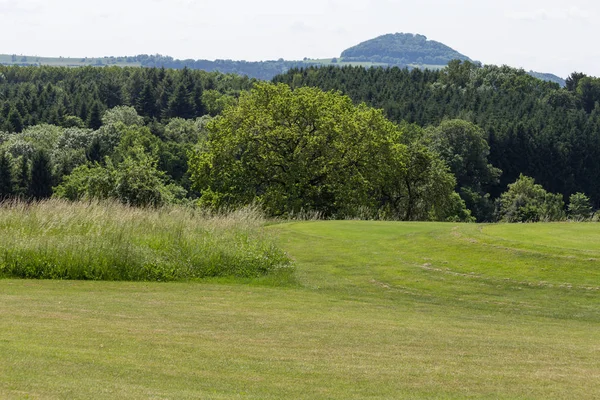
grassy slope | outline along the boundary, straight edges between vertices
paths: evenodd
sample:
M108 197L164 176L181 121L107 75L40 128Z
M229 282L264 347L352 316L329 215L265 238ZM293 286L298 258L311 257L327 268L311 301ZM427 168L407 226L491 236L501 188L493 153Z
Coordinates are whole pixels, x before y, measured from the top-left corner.
M133 398L465 398L597 398L600 394L600 328L599 289L600 230L596 224L479 225L355 222L307 222L272 226L297 264L299 285L283 287L233 283L176 283L162 284L0 280L0 398L113 398L117 396Z

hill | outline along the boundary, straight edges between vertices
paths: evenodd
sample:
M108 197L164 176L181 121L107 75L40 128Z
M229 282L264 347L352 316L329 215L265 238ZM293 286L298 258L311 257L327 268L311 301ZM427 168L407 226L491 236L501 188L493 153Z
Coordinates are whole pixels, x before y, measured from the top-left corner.
M391 65L423 65L446 66L451 60L458 59L464 61L472 61L470 58L443 44L436 41L428 40L426 36L417 34L405 33L397 33L393 34L387 34L361 43L342 52L341 56L344 61L368 61L385 63Z
M532 71L529 71L528 74L536 78L546 81L557 83L562 87L566 87L566 81L562 78L550 73L544 73Z

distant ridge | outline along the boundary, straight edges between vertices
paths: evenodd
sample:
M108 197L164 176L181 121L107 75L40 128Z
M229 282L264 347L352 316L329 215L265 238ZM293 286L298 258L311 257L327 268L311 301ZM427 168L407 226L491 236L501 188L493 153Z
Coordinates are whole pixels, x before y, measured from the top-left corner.
M424 35L408 33L393 33L379 36L344 50L339 58L317 59L304 58L304 60L290 61L281 59L255 62L228 60L197 60L191 59L181 60L159 54L118 57L77 58L55 57L46 57L0 54L0 65L40 66L44 65L70 67L92 66L99 67L111 66L128 67L151 67L177 69L187 68L191 69L243 75L260 80L269 80L294 68L330 65L341 66L386 67L442 69L452 60L473 61L468 57L440 42L429 40ZM557 83L565 87L565 80L553 74L530 71L529 74L540 79Z
M550 73L544 73L532 71L529 71L528 74L532 76L542 80L547 81L558 83L561 87L565 87L566 83L565 79L562 78Z

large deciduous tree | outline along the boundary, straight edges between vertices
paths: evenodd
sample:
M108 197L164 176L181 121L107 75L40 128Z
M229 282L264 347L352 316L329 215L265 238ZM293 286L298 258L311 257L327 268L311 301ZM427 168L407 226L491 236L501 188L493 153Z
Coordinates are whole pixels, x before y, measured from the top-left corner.
M200 144L190 159L190 168L196 187L202 194L200 203L215 207L236 206L258 201L272 215L284 215L309 210L336 217L380 216L380 211L391 217L412 218L413 212L404 210L407 190L404 186L408 160L407 147L398 140L402 134L399 128L385 118L381 112L363 104L355 106L350 99L335 92L324 92L315 88L304 87L292 91L288 85L262 83L240 97L238 104L230 107L208 124L208 139ZM440 197L432 197L425 207L429 212ZM454 180L449 189L438 195L449 197L453 192Z

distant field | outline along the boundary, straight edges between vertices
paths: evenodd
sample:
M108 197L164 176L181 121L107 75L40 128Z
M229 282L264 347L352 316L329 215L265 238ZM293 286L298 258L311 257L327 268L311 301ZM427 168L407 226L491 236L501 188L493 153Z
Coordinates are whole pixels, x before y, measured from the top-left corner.
M384 63L365 62L361 62L349 61L347 62L340 58L336 58L337 62L333 64L333 58L326 59L312 59L304 61L309 64L333 65L345 66L343 65L354 66L373 67L380 66L384 67L389 65Z
M61 66L71 67L84 66L109 66L132 67L139 67L142 63L134 62L118 61L118 59L106 57L98 58L75 58L53 57L46 57L24 56L18 55L14 58L13 55L0 54L0 64L9 65L38 65ZM339 58L337 63L332 63L333 58L325 59L311 59L304 61L308 65L313 65L315 64L326 65L376 67L386 67L390 65L385 63L363 62L346 62ZM446 65L410 65L410 67L419 68L426 68L435 70L444 68Z
M273 282L226 280L180 283L128 283L60 281L0 280L0 398L104 398L315 399L483 398L496 399L600 398L600 225L563 223L496 225L335 221L287 223L269 226L297 266L296 282L278 286Z
M37 65L60 66L68 67L85 66L98 66L111 65L123 67L129 66L136 67L142 66L140 63L134 63L108 58L76 58L54 57L45 57L14 55L0 54L0 64L10 65L14 64L21 65Z
M439 70L443 69L448 65L442 65L422 64L409 64L408 66L413 68L417 68L433 70Z
M342 58L337 58L337 62L335 63L332 62L333 58L329 58L327 59L313 59L307 60L304 62L313 64L315 63L325 65L335 65L342 66L347 65L352 66L375 67L387 67L391 65L386 63L369 62L347 61ZM415 68L420 68L424 69L437 70L442 69L446 67L446 65L440 65L418 64L409 64L408 67Z

